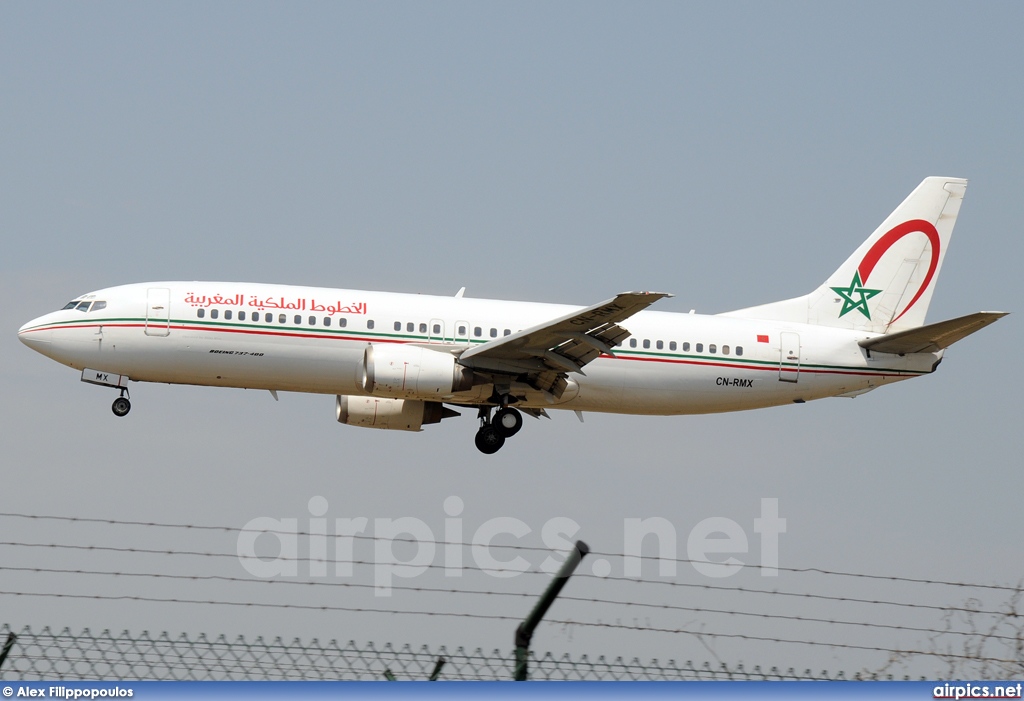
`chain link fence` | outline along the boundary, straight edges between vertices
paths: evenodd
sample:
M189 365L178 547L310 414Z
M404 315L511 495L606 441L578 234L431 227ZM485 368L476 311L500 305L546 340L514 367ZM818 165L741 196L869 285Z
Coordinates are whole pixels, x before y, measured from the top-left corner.
M15 632L6 624L0 626L0 641L9 640L12 633L17 635L0 670L0 680L21 680L384 680L388 674L399 680L427 680L440 659L445 660L437 678L443 680L512 680L514 671L514 653L495 650L488 655L478 648L474 650L403 646L329 642L295 640L288 644L277 638L268 642L262 636L250 641L241 636L230 642L223 634L211 640L204 634L193 637L183 634L173 637L165 632L154 637L145 631L138 635L105 631L95 635L87 629L75 635L67 628L56 634L47 627L36 633L28 627ZM651 660L647 663L622 658L554 656L551 652L530 658L530 679L543 680L835 680L863 678L824 671L734 666L719 664Z

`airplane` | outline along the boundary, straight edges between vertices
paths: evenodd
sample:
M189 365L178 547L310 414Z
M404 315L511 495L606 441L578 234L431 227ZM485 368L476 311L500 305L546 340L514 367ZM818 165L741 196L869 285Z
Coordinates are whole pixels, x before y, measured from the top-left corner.
M675 415L738 411L833 397L855 397L883 385L935 372L948 346L1007 315L1002 312L981 312L926 325L925 318L968 182L963 178L927 177L828 279L805 296L713 315L651 311L647 308L670 295L659 292L626 292L588 307L466 298L462 289L452 297L250 283L210 282L149 282L110 287L83 295L19 328L19 340L39 353L82 372L80 380L120 391L111 408L118 418L130 413L129 381L270 390L336 395L336 421L352 426L410 431L459 415L458 408L477 409L476 448L493 455L523 427L523 414L550 418L548 410L613 413L649 415Z

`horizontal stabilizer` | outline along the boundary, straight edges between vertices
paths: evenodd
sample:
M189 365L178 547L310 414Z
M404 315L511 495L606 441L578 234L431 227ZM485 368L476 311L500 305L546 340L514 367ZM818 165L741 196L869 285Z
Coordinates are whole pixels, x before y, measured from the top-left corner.
M859 345L871 351L898 354L937 352L989 325L1008 314L1004 312L978 312L966 316L860 341Z

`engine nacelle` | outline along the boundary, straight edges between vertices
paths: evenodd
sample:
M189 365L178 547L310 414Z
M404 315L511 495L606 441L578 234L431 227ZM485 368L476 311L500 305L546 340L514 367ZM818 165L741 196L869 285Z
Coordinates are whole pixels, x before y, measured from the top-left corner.
M442 418L460 415L456 412L446 408L438 402L344 395L336 395L336 416L339 423L355 426L384 429L414 431L420 431L423 424L439 423Z
M361 386L366 392L378 396L401 398L443 398L458 392L470 389L473 385L473 371L458 364L454 356L447 352L400 344L371 344L365 351L362 368Z

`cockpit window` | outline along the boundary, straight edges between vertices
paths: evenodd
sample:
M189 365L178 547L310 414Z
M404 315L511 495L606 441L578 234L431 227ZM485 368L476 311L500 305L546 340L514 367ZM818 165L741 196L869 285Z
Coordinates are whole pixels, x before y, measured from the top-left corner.
M97 311L106 308L107 304L105 301L95 301L91 307L90 311Z
M62 308L62 310L66 310L73 309L80 303L76 300L68 303Z
M89 301L83 301L78 304L76 308L79 311L88 312L91 302Z

